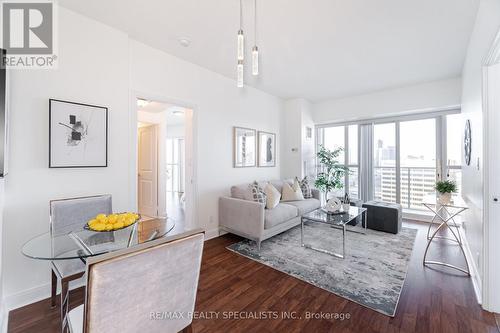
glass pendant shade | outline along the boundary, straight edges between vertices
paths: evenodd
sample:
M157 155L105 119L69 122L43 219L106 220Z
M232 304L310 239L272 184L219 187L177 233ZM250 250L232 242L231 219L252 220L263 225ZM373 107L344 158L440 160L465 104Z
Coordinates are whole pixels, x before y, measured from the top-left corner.
M259 74L259 58L258 47L256 46L254 46L252 50L252 73L255 77L256 76Z
M244 37L243 30L240 29L238 32L237 41L237 59L240 60L244 60Z
M237 71L237 87L242 88L244 84L244 75L243 62L241 59L239 62L238 60Z

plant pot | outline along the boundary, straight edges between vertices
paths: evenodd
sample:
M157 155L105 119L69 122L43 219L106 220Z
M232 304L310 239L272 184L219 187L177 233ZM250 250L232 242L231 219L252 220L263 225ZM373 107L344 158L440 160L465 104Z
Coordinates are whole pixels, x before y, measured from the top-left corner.
M451 193L442 193L438 192L438 200L440 204L446 205L450 203L451 201Z

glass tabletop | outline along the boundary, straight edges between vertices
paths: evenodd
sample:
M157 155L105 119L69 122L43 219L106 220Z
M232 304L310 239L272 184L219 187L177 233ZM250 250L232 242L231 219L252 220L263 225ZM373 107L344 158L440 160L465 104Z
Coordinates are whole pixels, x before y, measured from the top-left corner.
M84 258L118 250L163 237L171 231L175 225L175 221L170 218L150 218L138 221L136 224L120 230L105 232L97 232L81 228L66 234L54 237L48 232L34 238L25 243L22 248L22 253L29 258L45 260L62 260Z
M441 202L437 193L430 193L425 195L423 201L421 202L425 205L436 206L444 206L452 208L456 208L467 209L468 207L463 198L459 195L455 194L451 195L451 199L450 202L446 203Z
M328 213L321 208L319 208L309 213L303 215L302 218L306 219L310 221L328 224L343 225L348 224L353 221L358 217L362 215L368 209L354 206L350 206L349 211L340 214L336 214Z

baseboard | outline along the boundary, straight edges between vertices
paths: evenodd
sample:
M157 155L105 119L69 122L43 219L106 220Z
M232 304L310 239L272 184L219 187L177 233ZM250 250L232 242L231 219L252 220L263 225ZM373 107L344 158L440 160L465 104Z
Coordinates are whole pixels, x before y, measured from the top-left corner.
M8 312L21 307L40 301L51 297L50 293L51 287L50 283L46 284L42 285L25 290L8 296L4 298L3 307L8 317ZM85 285L83 278L70 282L70 290L75 289L81 287Z
M474 259L466 237L465 232L463 232L463 228L459 228L459 230L461 237L465 254L469 265L473 287L476 297L478 303L482 305L482 282L480 274L477 266Z
M226 232L219 229L219 227L213 229L205 231L205 240L209 240L215 238L216 238L226 233Z

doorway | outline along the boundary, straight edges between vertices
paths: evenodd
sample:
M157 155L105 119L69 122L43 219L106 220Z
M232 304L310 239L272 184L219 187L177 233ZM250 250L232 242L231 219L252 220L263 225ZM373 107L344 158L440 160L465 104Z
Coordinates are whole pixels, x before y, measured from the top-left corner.
M186 220L191 220L194 194L192 157L193 159L193 110L173 104L137 98L137 200L138 212L144 216L166 216L176 221L176 229L184 229L186 225Z

